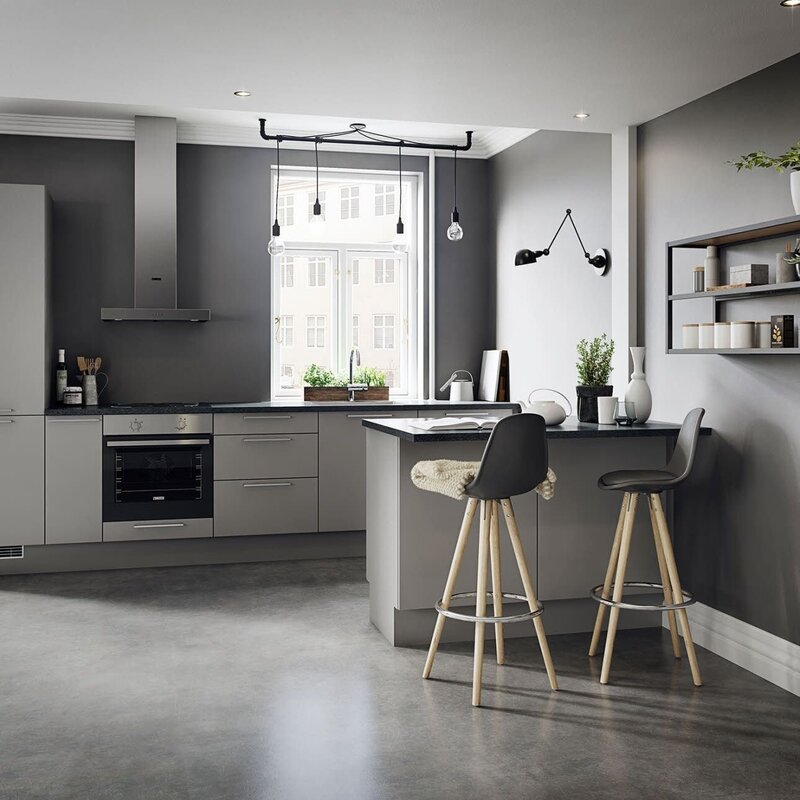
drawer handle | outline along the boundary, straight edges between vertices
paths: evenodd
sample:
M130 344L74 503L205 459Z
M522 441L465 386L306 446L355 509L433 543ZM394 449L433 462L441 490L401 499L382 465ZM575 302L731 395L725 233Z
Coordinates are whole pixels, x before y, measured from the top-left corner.
M181 528L186 526L185 523L159 523L157 524L136 524L132 527L135 529L151 529L174 528Z
M484 417L489 416L489 412L471 412L468 410L457 412L444 412L444 416L455 416L462 417L460 416L475 417Z
M51 419L47 421L52 424L73 423L96 423L102 420L99 418L76 418L72 419Z
M274 442L288 442L293 441L293 437L286 437L276 438L243 438L241 441L245 443L251 443Z
M15 420L11 419L0 419L0 424L11 424L15 422Z
M12 408L0 408L0 415L9 415L14 413L14 409Z
M360 419L369 418L391 418L396 415L390 413L376 414L364 414L347 414L348 418Z
M294 485L292 482L271 482L269 483L247 483L243 484L243 488L269 488L286 487Z
M265 419L293 419L293 415L284 415L262 414L263 415L251 416L244 416L242 419L246 421L260 420Z

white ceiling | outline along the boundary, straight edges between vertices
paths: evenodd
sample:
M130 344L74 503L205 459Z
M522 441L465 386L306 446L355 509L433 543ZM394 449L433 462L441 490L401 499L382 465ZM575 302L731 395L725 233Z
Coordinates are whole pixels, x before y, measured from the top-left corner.
M239 125L265 115L273 123L284 115L311 115L351 121L388 120L449 124L456 133L468 128L577 129L606 132L646 121L800 51L800 12L783 9L776 0L400 0L228 0L221 2L190 0L139 0L135 2L26 0L0 0L0 97L7 98L0 110L36 114L82 109L73 116L105 117L137 109ZM242 101L231 93L241 87L254 92ZM592 113L583 123L571 116L581 108Z

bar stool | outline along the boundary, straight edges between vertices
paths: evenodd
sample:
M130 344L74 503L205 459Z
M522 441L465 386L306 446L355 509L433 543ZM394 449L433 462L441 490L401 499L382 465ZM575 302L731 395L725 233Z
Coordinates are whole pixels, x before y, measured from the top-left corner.
M620 609L659 611L667 611L674 655L680 659L681 653L676 623L676 616L680 621L694 685L701 686L702 682L686 610L696 599L681 586L667 522L661 500L661 492L679 486L689 475L693 466L704 409L698 408L689 412L682 425L672 457L664 470L625 470L606 473L597 481L600 489L623 492L622 504L604 583L592 588L592 596L599 604L588 656L596 656L606 607L611 607L601 673L601 684L608 684ZM625 576L639 495L647 495L661 584L625 580ZM631 587L654 588L663 590L664 602L657 606L623 601L623 589Z
M472 705L480 706L485 630L486 623L495 624L497 664L505 662L503 625L532 619L552 690L558 690L556 675L540 615L544 611L536 596L510 498L529 492L547 478L548 456L544 418L533 414L516 414L500 420L491 434L475 477L465 489L468 500L443 595L435 605L438 615L422 677L429 679L446 617L475 622ZM478 553L477 592L452 593L465 551L471 525L480 503L480 527ZM498 508L501 506L525 592L525 596L502 591L499 534ZM450 610L452 600L475 597L476 601L476 615ZM529 610L521 614L503 615L503 600L527 601ZM493 598L494 616L487 616L486 609L488 596ZM489 563L491 559L492 593L487 592Z

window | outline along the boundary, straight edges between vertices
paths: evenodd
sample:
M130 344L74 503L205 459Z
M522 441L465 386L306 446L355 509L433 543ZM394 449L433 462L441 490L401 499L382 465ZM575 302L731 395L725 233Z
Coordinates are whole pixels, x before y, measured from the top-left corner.
M294 318L293 315L283 315L281 318L281 333L282 345L285 347L294 347L294 326L293 322Z
M376 258L374 262L375 266L375 273L374 280L375 284L393 284L395 281L395 269L396 259Z
M357 259L353 259L351 267L351 279L353 285L358 285L360 280L360 275L359 260Z
M395 374L394 370L385 370L384 374L386 386L390 388L394 388L395 384Z
M326 317L322 315L306 316L307 340L307 348L325 348Z
M316 198L316 193L307 193L308 203L308 221L310 222L314 220L314 215L313 211ZM319 200L321 208L321 214L319 220L326 221L326 192L321 190L319 191Z
M281 259L281 288L292 288L294 285L294 258L290 256L283 256Z
M341 204L340 215L342 220L359 218L359 206L360 186L343 186L340 190L340 206Z
M281 367L281 388L290 389L294 387L294 369L293 365L283 364Z
M376 350L393 349L395 338L394 333L395 319L394 315L389 314L373 315L373 345Z
M278 221L280 226L290 226L294 225L294 195L283 195L278 198Z
M377 184L375 187L375 216L393 216L395 213L395 206L396 186L389 184Z
M308 258L308 285L312 287L324 287L326 284L326 258Z
M352 347L359 347L359 315L355 314L352 318Z

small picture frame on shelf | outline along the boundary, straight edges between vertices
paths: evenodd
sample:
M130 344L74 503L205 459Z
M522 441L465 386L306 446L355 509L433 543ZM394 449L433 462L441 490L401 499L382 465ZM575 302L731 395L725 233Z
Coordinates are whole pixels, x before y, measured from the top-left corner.
M771 348L791 348L795 347L794 324L794 315L787 314L785 315L772 315L770 327L771 333Z

